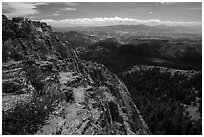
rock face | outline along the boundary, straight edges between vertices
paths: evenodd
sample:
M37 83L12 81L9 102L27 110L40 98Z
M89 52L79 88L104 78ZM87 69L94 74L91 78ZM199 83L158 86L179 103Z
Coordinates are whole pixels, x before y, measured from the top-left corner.
M10 20L4 15L2 16L3 48L3 60L2 67L3 71L2 78L3 95L2 100L2 128L3 134L60 134L64 135L77 134L127 134L131 135L138 134L151 134L139 111L133 102L124 83L102 65L94 63L82 61L78 58L76 53L70 46L68 42L61 42L53 33L50 26L44 23L32 21L22 18L14 18Z

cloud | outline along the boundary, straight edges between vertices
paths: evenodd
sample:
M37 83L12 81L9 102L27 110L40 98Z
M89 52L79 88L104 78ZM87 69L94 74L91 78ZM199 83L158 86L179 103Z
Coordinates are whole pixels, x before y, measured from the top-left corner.
M55 13L50 16L59 16L61 14Z
M76 3L72 2L65 2L64 4L68 5L69 6L75 7L76 5Z
M112 17L109 18L107 17L101 17L97 18L82 18L70 19L60 20L44 19L40 21L45 22L52 26L57 27L66 27L83 26L99 26L116 25L136 25L140 24L149 25L162 25L174 26L178 25L187 26L202 25L202 23L200 22L185 22L165 21L161 21L157 19L142 20L131 18Z
M151 14L154 12L149 12Z
M185 11L190 10L202 10L202 7L193 7L189 8L185 8L179 10Z
M78 9L75 8L61 8L56 11L55 12L57 13L51 14L55 16L61 15L59 13L71 11L74 11Z
M3 2L2 5L3 13L7 15L6 16L10 17L23 16L23 17L36 14L39 14L39 12L36 8L38 7L36 6L43 5L43 3L31 3L21 2L23 3L17 2Z
M77 9L75 8L65 8L60 10L64 11L73 11Z
M48 5L48 3L45 3L41 2L39 3L33 3L33 5L37 6Z
M160 2L160 4L167 5L173 5L183 3L181 2Z
M150 22L154 24L161 23L161 21L157 19L150 19L152 20L147 20Z
M61 8L56 11L55 10L56 14L63 12L73 11L78 10L76 8L72 8L68 7L69 8Z

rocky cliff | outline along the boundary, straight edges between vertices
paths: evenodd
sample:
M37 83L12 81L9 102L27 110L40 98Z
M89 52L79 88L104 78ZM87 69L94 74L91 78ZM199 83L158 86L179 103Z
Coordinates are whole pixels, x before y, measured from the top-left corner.
M3 134L44 134L60 134L64 135L71 134L127 134L131 135L138 134L150 134L149 129L136 106L133 102L125 85L117 76L109 71L102 65L83 61L79 59L76 53L71 47L69 42L62 42L53 34L51 27L44 23L29 20L22 18L14 18L11 20L2 15L2 33L3 43L2 47L3 51L2 56L3 58L2 69L2 130Z

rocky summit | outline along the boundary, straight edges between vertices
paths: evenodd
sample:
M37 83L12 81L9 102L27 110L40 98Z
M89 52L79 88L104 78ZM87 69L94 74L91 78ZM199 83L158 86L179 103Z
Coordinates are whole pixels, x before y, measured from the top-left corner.
M123 82L114 74L110 72L107 68L100 64L84 61L79 59L74 49L72 49L68 41L62 42L53 32L50 26L45 23L30 20L22 18L18 18L8 19L4 14L2 17L2 48L3 52L2 57L2 124L2 133L5 135L35 134L40 135L71 135L75 134L80 135L84 134L89 135L122 134L126 135L145 134L151 134L137 107L133 102L127 89Z

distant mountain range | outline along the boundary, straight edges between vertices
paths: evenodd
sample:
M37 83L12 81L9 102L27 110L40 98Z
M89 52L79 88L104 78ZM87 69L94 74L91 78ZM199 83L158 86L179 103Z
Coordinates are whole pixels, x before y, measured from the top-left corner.
M202 26L193 26L189 27L179 26L168 26L164 25L150 26L140 24L138 25L119 25L107 26L93 27L85 26L87 27L82 26L76 27L54 27L53 30L59 32L76 31L101 31L110 32L115 31L132 32L141 32L161 33L184 33L201 34L202 32Z

